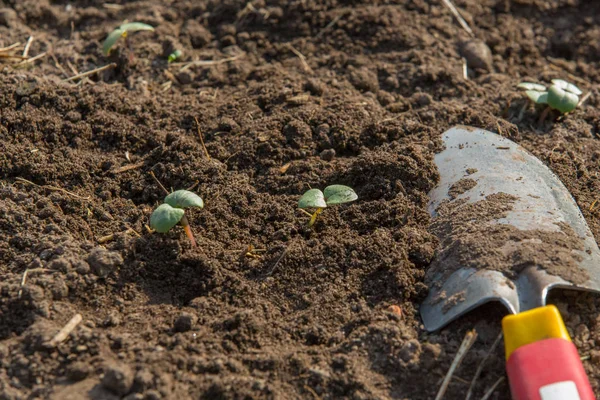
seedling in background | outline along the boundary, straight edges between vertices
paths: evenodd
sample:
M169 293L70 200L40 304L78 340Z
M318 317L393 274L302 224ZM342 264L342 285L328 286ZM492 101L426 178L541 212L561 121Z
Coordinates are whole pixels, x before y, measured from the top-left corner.
M358 199L357 195L353 189L347 186L341 185L332 185L325 188L323 192L318 189L309 189L300 199L298 205L299 209L316 208L315 212L311 214L311 218L308 224L309 227L313 226L318 216L323 210L329 206L346 203Z
M106 57L109 54L111 49L122 36L127 41L127 35L134 32L141 31L154 31L154 27L144 23L136 22L132 22L123 24L118 28L113 31L108 35L103 44L103 52Z
M179 50L174 50L168 57L168 63L171 63L175 61L182 56L182 52Z
M565 114L575 110L579 103L579 96L583 93L578 87L570 83L560 79L553 79L552 84L547 91L545 85L527 82L520 83L517 87L526 90L526 94L531 101L536 104L548 104L540 116L540 123L544 121L551 109L555 109L562 114Z
M157 207L152 214L150 220L150 226L157 232L162 233L166 233L176 225L181 224L193 247L197 246L188 220L185 214L185 209L191 207L203 208L204 204L200 196L186 190L178 190L167 195L164 200L164 203Z

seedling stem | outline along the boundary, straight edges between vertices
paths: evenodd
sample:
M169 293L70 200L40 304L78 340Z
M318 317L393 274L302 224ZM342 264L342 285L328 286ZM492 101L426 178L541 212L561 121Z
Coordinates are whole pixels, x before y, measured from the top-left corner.
M196 247L197 245L190 225L188 220L186 216L184 215L180 221L180 223L182 226L185 232L191 243L192 247Z
M316 221L316 220L318 216L324 209L322 208L317 208L315 212L311 215L311 218L308 224L308 227L312 227Z

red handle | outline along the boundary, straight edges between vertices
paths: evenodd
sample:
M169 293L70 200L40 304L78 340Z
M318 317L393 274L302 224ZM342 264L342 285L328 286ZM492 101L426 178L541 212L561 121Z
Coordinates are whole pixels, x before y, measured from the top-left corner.
M517 348L508 358L506 366L513 400L595 400L594 394L585 372L575 345L570 341L560 338L551 338L534 342Z

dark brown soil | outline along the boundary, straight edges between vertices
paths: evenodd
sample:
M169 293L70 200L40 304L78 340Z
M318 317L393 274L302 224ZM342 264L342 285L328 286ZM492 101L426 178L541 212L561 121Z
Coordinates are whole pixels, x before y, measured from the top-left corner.
M466 199L453 200L459 195L476 186L476 181L468 178L462 178L449 188L448 194L453 201L445 200L437 209L438 216L431 223L431 230L440 240L435 259L428 268L429 281L438 276L447 277L460 268L486 269L500 271L510 279L514 279L526 267L535 266L575 284L582 284L589 280L589 274L579 266L583 258L572 250L584 251L585 247L584 239L578 236L571 227L564 223L557 224L559 229L554 232L536 229L522 230L510 225L495 223L498 219L505 218L518 198L504 193L488 195L484 199L471 203Z
M423 331L417 307L427 294L423 279L438 242L428 230L427 195L438 179L432 156L440 146L439 134L455 124L472 125L500 133L524 145L555 171L574 195L596 237L600 237L599 207L600 122L598 82L600 71L600 3L568 0L456 0L477 38L488 44L492 55L480 53L440 1L307 0L112 1L5 0L0 2L0 47L22 42L10 54L20 55L29 36L33 36L28 55L44 55L36 61L17 66L18 59L0 58L0 291L0 398L102 399L271 398L433 399L466 331L475 328L480 335L450 385L446 399L463 399L476 368L500 331L501 307L484 307L434 335ZM556 298L596 390L600 396L600 298L569 293ZM528 107L519 119L525 99L514 87L522 80L548 82L552 77L570 80L592 94L584 106L564 118L537 125L539 111ZM206 207L188 214L199 245L192 249L180 227L167 234L150 234L145 226L164 194L149 174L151 170L170 189L192 188L204 198ZM360 200L324 211L312 230L306 228L307 217L295 207L304 190L336 183L354 187ZM101 51L102 40L125 19L154 25L157 31L132 34L106 58ZM474 390L478 399L505 373L501 347L488 360ZM84 319L64 342L50 347L49 340L77 313ZM112 63L117 65L82 81L62 79ZM192 65L165 62L174 48L183 51L181 62L213 60ZM506 382L498 386L491 399L509 399ZM210 159L206 157L193 120L197 117ZM462 76L463 55L470 67L467 80Z

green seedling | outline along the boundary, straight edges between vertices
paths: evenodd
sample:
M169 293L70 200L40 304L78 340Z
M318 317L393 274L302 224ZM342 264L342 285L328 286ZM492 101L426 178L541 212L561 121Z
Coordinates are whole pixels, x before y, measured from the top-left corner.
M105 40L103 44L103 53L107 56L110 52L111 49L122 36L125 40L128 34L139 31L154 31L154 27L144 23L136 22L131 22L129 23L125 23L120 26L110 33Z
M353 189L347 186L341 185L332 185L325 188L323 192L318 189L311 189L304 193L298 202L298 206L300 209L311 208L316 208L316 210L313 214L309 214L311 218L308 224L309 227L313 226L318 216L323 210L329 206L346 203L358 199L357 195Z
M544 85L527 82L520 83L517 87L525 90L526 94L531 101L536 104L546 104L547 106L542 113L540 117L540 123L544 121L551 109L555 109L562 114L565 114L575 110L579 103L579 96L583 93L578 87L570 83L560 79L553 79L552 84L548 90Z
M180 50L176 50L168 56L168 63L171 63L175 61L182 56L182 52Z
M156 232L165 233L179 223L183 228L193 247L197 246L188 220L185 214L185 209L191 207L204 208L204 203L200 196L186 190L178 190L167 195L164 199L164 203L157 207L152 214L150 220L150 225Z

